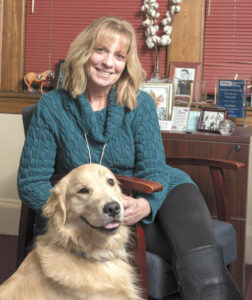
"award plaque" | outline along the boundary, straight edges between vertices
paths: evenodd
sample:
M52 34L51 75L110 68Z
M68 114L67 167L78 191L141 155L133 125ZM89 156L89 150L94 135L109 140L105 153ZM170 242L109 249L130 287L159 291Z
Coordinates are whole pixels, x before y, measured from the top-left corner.
M246 107L246 91L247 89L245 80L228 80L224 79L226 80L219 80L218 89L218 105L219 107L223 107L228 113L228 117L233 118L231 117L238 118L243 118L245 114Z
M220 107L224 107L228 112L228 116L231 117L242 118L243 116L243 109L244 87L244 81L242 80L219 80L219 89L218 104Z

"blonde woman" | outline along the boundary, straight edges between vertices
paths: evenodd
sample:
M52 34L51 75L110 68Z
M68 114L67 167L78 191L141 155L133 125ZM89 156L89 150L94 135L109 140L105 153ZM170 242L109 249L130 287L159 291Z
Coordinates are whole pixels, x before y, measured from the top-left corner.
M49 196L51 187L50 180L53 173L66 173L76 167L90 162L103 164L111 169L114 173L145 178L159 182L164 186L163 190L152 195L138 194L135 198L125 197L124 203L125 213L125 225L130 225L142 220L145 229L148 249L173 262L183 289L184 298L190 300L222 299L235 300L242 299L224 266L221 247L217 245L208 210L202 195L189 176L182 171L166 165L164 151L154 102L148 94L138 89L144 78L144 72L138 59L135 33L131 25L126 21L114 16L106 16L93 22L74 40L65 60L64 69L63 89L55 90L42 96L35 109L22 153L18 176L18 189L21 200L39 213Z

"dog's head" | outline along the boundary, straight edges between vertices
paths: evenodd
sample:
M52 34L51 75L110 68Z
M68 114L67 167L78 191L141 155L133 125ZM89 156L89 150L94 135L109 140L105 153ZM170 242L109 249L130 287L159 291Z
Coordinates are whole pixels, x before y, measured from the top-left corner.
M52 190L52 194L49 198L43 209L43 215L48 218L50 223L55 227L59 228L67 224L74 224L77 226L82 226L107 234L115 233L119 228L123 220L124 212L122 202L122 193L117 180L111 171L107 168L103 166L95 164L86 164L73 170L57 183Z

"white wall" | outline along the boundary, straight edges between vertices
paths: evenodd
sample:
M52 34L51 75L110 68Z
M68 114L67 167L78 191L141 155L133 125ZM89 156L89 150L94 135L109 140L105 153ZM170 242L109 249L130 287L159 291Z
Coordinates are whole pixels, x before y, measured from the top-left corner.
M0 234L7 234L16 235L18 232L20 208L20 201L18 196L16 183L17 179L17 172L21 153L24 141L24 135L21 115L0 113Z

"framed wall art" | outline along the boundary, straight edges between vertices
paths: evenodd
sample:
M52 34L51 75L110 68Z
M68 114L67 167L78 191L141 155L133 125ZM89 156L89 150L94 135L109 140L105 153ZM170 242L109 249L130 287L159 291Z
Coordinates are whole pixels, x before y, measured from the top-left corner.
M227 118L227 116L228 112L224 109L212 108L203 108L201 111L199 119L198 128L198 130L212 132L219 132L219 126L221 121Z
M159 120L170 120L171 118L173 102L173 84L171 83L144 83L144 84L141 89L149 94L153 99L155 103Z
M169 77L173 79L174 85L174 90L175 100L199 102L200 100L200 91L201 81L202 63L175 62L171 62L170 64Z

